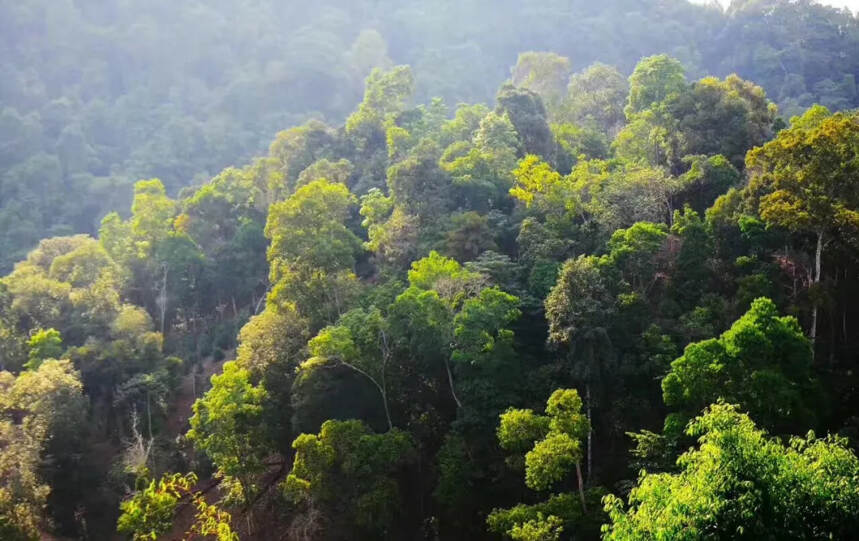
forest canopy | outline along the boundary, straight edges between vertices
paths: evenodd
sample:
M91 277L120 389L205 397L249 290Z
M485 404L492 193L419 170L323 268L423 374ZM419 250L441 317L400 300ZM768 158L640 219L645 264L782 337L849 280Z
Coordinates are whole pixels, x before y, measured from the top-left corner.
M728 10L676 1L413 2L63 2L0 3L0 539L474 540L847 538L859 527L859 372L855 368L859 239L859 18L804 0L734 1Z

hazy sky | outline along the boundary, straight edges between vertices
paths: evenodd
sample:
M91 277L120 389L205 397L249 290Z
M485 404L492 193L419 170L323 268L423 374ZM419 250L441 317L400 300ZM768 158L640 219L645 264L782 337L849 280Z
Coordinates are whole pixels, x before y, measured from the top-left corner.
M854 12L859 12L859 0L819 0L819 3L839 7L845 7L850 8ZM730 5L730 0L717 0L724 6ZM692 0L701 3L707 3L708 0Z

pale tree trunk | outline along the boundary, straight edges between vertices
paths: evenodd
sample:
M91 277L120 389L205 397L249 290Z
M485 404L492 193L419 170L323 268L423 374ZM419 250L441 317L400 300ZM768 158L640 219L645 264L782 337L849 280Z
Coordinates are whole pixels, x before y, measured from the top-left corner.
M589 427L587 441L587 481L589 485L591 481L592 465L592 442L593 438L592 417L590 383L586 383L586 415L589 423Z
M167 266L164 264L164 273L161 291L159 296L160 318L160 331L162 335L164 334L167 305L168 301L167 292L167 279L168 275Z
M583 489L583 481L581 469L580 465L577 461L576 466L576 471L578 483L578 490L583 512L587 514L587 509L586 504L585 497Z
M457 395L455 391L455 388L453 380L452 373L449 362L445 359L445 366L448 378L450 389L453 397L458 408L462 408L462 404Z
M383 391L382 393L384 409L389 430L392 430L393 428L391 417L388 404L387 393Z
M821 263L823 247L823 232L818 232L815 259L815 272L813 282L814 286L820 284L822 270L821 269ZM813 347L815 344L817 334L818 318L818 304L816 298L813 302L812 320L812 324L810 332L810 337Z
M151 403L150 392L151 391L147 391L147 400L146 404L147 408L147 418L149 438L151 442L153 438L152 429Z

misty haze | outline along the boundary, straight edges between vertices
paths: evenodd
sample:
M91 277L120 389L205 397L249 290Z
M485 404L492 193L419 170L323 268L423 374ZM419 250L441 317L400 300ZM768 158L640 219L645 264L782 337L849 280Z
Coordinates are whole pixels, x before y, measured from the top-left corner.
M695 1L685 0L331 0L0 0L0 541L83 540L351 541L853 539L859 527L859 213L859 5L852 1L772 0Z

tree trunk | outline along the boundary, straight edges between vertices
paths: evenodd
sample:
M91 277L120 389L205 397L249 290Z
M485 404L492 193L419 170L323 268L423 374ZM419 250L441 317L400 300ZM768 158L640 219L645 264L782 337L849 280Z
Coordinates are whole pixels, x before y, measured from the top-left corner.
M586 413L589 424L587 443L587 481L589 485L591 481L592 465L592 447L593 431L590 385L588 382L586 385Z
M167 293L167 281L168 273L167 266L164 264L164 273L161 291L159 296L160 312L160 331L163 337L164 336L166 313L168 300Z
M462 403L458 398L456 394L453 379L452 374L449 363L446 359L445 361L445 366L448 378L450 389L453 397L458 408L462 408Z
M817 237L817 242L815 258L815 272L813 282L814 286L818 285L821 279L821 263L823 247L823 232L818 232ZM818 316L818 308L817 301L815 298L813 301L812 324L810 332L810 337L813 347L815 344L817 334Z
M578 484L578 490L583 512L587 513L586 501L583 489L583 481L581 469L580 465L577 461L576 465L576 469Z
M147 419L148 427L149 439L151 442L153 438L152 429L151 405L150 393L151 392L147 391L147 403L146 401L147 409Z
M385 390L380 393L382 394L383 404L387 422L390 431L393 427L388 404L387 396Z

